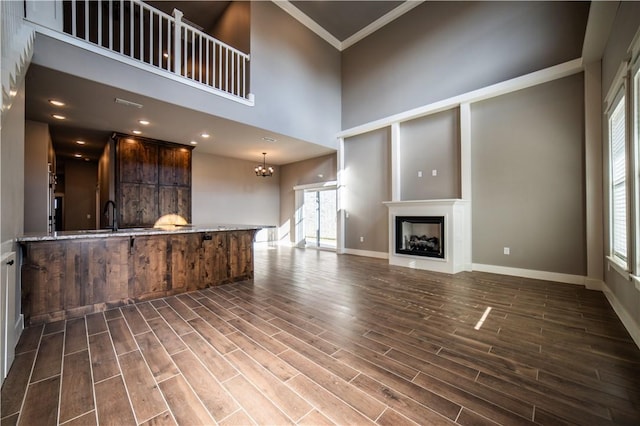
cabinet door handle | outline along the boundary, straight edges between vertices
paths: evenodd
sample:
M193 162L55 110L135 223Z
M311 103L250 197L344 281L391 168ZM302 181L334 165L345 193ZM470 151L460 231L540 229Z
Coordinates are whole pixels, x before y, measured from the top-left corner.
M6 264L10 266L12 266L14 264L14 260L9 260L11 261L7 261Z

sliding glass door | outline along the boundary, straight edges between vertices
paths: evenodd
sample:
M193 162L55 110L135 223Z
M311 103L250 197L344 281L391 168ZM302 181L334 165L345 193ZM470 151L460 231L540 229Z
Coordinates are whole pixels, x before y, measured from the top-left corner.
M309 247L335 249L337 241L337 228L336 217L337 213L336 202L336 189L323 189L321 190L304 190L304 198L303 213L305 246Z

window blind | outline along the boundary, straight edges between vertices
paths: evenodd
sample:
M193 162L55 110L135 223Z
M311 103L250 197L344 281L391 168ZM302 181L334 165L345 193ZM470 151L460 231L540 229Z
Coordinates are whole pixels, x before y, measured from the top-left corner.
M611 200L612 204L611 208L612 218L612 254L617 257L626 262L627 258L627 191L626 187L627 175L625 121L625 97L621 96L609 118L609 131L611 151Z

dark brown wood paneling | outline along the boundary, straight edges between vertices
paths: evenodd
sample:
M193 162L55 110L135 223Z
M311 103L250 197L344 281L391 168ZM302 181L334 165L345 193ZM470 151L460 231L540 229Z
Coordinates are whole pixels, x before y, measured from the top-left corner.
M78 416L94 408L93 386L91 376L91 369L88 350L85 350L65 356L65 365L72 365L74 368L65 368L63 372L60 401L60 407L59 422L62 423Z
M122 376L120 375L96 384L95 385L95 390L97 405L98 420L99 424L122 425L127 425L136 424L135 419L123 381Z
M22 267L22 289L23 311L26 318L35 315L41 315L60 311L64 305L63 290L64 282L68 279L65 275L64 265L65 261L65 251L61 250L58 242L42 242L37 244L29 244L26 251L26 255Z
M189 290L207 287L213 285L221 284L229 281L231 254L229 251L229 232L219 232L217 233L208 233L202 234L202 248L200 252L201 264L200 276L198 281Z
M132 239L131 248L132 252L131 259L133 272L130 282L129 294L133 295L134 298L141 300L157 297L165 296L169 286L168 248L169 242L167 237L158 238L157 236L139 236Z
M254 231L236 231L183 233L124 237L93 238L25 243L25 256L22 269L23 301L23 311L29 323L48 322L81 316L90 313L124 305L129 302L157 298L253 277L253 251L252 244Z
M117 135L117 161L116 166L118 179L116 187L119 209L119 226L124 227L148 227L153 225L159 217L168 214L177 214L191 222L191 179L192 147L154 140Z
M191 187L181 186L173 186L161 185L158 190L159 216L161 217L170 214L175 214L180 216L188 222L191 222Z
M145 184L141 184L139 187L139 221L135 226L146 227L152 227L159 217L158 210L158 189L157 185Z
M236 281L253 278L253 239L256 231L235 231L228 233L230 276L231 281Z
M151 184L157 184L158 180L158 146L152 142L146 141L131 137L125 137L123 138L118 138L117 152L119 176L120 182L125 182Z
M159 155L159 181L160 185L172 185L191 186L191 147L176 147L160 146Z

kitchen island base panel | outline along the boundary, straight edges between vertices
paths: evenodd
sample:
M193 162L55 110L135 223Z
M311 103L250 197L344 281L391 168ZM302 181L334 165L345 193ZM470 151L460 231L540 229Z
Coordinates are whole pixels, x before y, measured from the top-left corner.
M145 235L120 237L69 239L50 241L36 241L20 242L23 248L22 277L22 310L28 325L79 317L125 305L164 297L232 282L253 279L253 241L256 229L227 231Z

